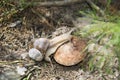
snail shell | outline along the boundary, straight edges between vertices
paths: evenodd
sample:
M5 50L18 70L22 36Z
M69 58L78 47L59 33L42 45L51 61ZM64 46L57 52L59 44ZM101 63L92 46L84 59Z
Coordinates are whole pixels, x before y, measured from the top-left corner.
M60 64L66 66L71 66L76 64L83 60L85 56L85 54L81 52L85 49L85 47L86 45L84 41L80 41L79 39L75 37L76 38L72 37L74 38L69 42L64 44L58 48L54 56L55 61Z
M41 61L43 59L43 55L40 51L35 48L31 48L33 49L30 49L28 54L30 58L31 58L36 61Z
M47 49L50 43L48 39L44 38L38 38L40 39L36 39L33 44L34 48L35 48L41 51L46 52Z

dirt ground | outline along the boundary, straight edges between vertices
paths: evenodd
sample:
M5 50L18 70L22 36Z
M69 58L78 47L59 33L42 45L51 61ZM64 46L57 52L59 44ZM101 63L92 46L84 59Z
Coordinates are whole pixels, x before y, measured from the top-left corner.
M13 68L18 65L27 65L27 69L29 70L34 68L36 68L29 73L31 73L30 78L29 80L104 80L104 78L100 77L104 75L96 74L99 72L95 72L95 73L91 75L91 72L87 71L88 72L82 71L85 69L81 66L83 65L83 61L78 64L74 66L69 67L63 66L57 63L56 63L54 59L52 59L52 64L49 63L45 61L39 62L35 62L35 64L30 66L28 64L32 62L22 60L25 63L9 63L20 59L18 55L29 51L32 39L37 38L44 37L51 38L52 35L51 35L57 28L66 26L69 30L72 27L74 27L73 21L74 21L76 17L80 17L82 15L78 14L78 13L80 9L84 9L80 7L86 7L83 3L81 4L79 4L66 7L57 7L59 8L54 7L50 8L40 7L28 8L28 9L23 11L17 15L17 18L14 18L7 22L6 23L5 25L1 25L0 30L0 61L2 62L6 61L6 64L0 63L0 74L4 73L5 68L8 68L13 67ZM14 27L10 27L11 23L15 23L17 21L22 21L18 25ZM9 80L13 80L14 79L12 78L7 79ZM7 64L8 62L9 64L9 65ZM3 79L1 80L6 80L4 79ZM15 79L14 80L18 80L16 79ZM24 77L26 77L25 75ZM117 80L116 78L115 80Z

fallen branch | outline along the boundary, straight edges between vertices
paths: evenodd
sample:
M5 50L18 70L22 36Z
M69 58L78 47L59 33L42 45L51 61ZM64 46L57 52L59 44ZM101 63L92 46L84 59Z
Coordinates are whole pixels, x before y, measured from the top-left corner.
M27 5L40 6L48 7L53 6L64 6L73 4L85 1L86 0L64 0L62 1L53 1L39 2L30 2L24 3Z

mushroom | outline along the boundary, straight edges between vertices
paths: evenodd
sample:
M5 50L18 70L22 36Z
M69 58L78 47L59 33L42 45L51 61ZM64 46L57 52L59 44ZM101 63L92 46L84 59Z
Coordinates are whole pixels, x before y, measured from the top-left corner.
M85 56L84 50L86 46L86 44L85 40L82 40L76 37L72 37L71 39L72 40L60 46L55 53L54 56L55 61L60 64L66 66L71 66L76 64L83 60Z
M35 48L31 48L33 49L30 49L28 54L30 58L31 58L36 61L41 61L43 59L43 55L40 51Z

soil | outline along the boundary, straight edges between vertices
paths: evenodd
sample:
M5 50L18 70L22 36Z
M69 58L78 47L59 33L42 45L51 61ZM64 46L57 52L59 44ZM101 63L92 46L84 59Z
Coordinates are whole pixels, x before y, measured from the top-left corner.
M80 64L78 64L74 66L68 67L60 65L54 61L53 62L53 67L50 67L52 66L48 63L44 62L42 65L42 62L40 67L41 69L39 77L40 80L75 80L76 75L77 76L75 72L78 72L80 68Z

